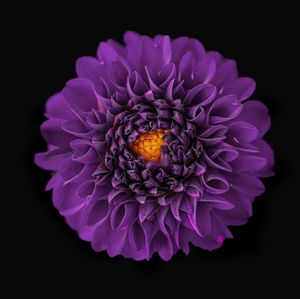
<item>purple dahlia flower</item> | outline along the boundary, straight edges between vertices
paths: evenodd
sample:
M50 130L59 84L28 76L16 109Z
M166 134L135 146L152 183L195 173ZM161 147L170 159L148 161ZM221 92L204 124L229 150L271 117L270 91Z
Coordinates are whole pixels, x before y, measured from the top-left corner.
M36 154L35 161L37 165L52 172L52 177L47 186L47 190L53 189L53 204L82 239L90 241L94 250L101 251L106 250L110 256L120 255L137 260L150 259L156 251L163 260L169 260L179 248L188 254L190 244L205 249L212 250L221 246L225 238L232 237L227 225L242 225L252 213L251 205L254 198L264 192L264 186L259 178L271 176L274 161L272 150L262 138L270 126L270 120L267 109L260 101L247 100L255 90L255 83L251 78L239 77L235 61L223 58L218 52L206 51L198 40L183 37L172 40L167 36L157 35L153 39L128 31L124 36L125 46L111 40L100 43L96 57L80 57L76 63L77 78L70 80L62 91L54 95L46 102L46 120L41 127L41 132L48 145L48 151Z

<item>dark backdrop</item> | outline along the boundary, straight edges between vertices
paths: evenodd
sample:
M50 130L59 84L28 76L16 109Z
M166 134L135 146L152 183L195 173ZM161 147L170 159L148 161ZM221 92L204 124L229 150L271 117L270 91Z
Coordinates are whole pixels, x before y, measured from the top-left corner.
M297 122L299 95L299 79L298 56L296 47L297 31L293 8L287 5L254 6L251 2L233 6L220 7L216 0L212 5L180 3L172 3L167 7L148 1L133 5L112 3L111 7L103 4L71 4L65 7L48 4L18 6L11 11L12 18L6 23L5 29L9 36L9 46L14 53L12 74L14 101L10 99L15 113L13 124L14 145L12 152L15 157L4 162L19 161L9 179L10 195L5 199L13 204L11 212L1 211L8 219L7 226L1 230L9 231L10 237L7 274L11 290L21 290L22 294L37 293L41 299L51 292L59 296L64 291L71 296L73 291L87 298L84 292L94 291L99 298L108 290L113 298L115 292L121 291L120 296L130 296L135 294L142 298L147 295L161 297L168 294L181 294L185 299L193 290L198 299L218 293L224 296L255 294L268 296L274 293L286 295L294 290L299 266L297 251L299 219L297 208L300 196L294 192L299 175L295 166L299 149L293 141L299 137ZM84 55L95 55L99 41L111 38L121 41L123 33L129 29L148 35L169 34L173 38L186 35L200 39L208 50L217 50L225 56L237 60L241 75L253 77L258 84L254 96L268 105L272 119L272 126L266 138L275 150L276 158L276 176L266 181L266 192L254 201L254 215L245 226L232 228L234 240L226 240L223 247L211 253L195 248L186 256L180 252L169 262L163 262L156 256L149 262L136 262L119 257L109 258L106 253L95 253L88 243L80 240L75 232L70 229L52 206L50 193L43 192L50 175L33 165L34 152L46 150L45 144L39 134L39 126L44 119L43 113L46 99L64 86L65 82L75 76L75 59ZM2 114L11 114L6 110Z

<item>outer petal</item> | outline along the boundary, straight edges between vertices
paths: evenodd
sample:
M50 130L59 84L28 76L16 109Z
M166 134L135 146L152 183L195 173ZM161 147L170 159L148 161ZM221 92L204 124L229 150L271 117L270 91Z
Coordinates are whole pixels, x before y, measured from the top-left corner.
M262 103L263 102L252 100L254 101L249 101L243 104L243 110L240 114L234 121L238 121L247 122L253 125L259 130L258 137L259 138L261 138L268 130L270 126L270 118L267 107Z
M66 86L63 91L65 97L70 108L84 112L88 112L92 110L93 108L97 110L97 100L93 89L92 82L89 80L81 78L77 78L71 80L67 82Z
M41 126L41 133L44 139L50 144L67 149L70 147L70 143L74 138L72 135L66 132L62 129L62 125L64 121L60 119L56 119L52 118L44 122Z
M59 210L60 214L64 215L64 216L73 214L83 207L85 204L86 200L77 196L76 193L78 186L76 183L71 183L67 185L65 185L61 184L55 187L53 193L53 203L55 207Z
M170 62L171 56L170 40L169 37L165 37L159 44L155 43L153 40L146 36L141 36L139 39L135 39L128 47L127 60L132 69L138 71L142 76L144 73L144 66L150 66L154 71L158 72L164 66Z
M95 58L86 56L84 57L80 57L76 62L76 72L78 75L78 77L86 78L91 80L93 81L97 81L100 77L107 78L107 65L99 63L101 62Z
M240 173L241 174L235 174L231 173L230 175L226 175L228 182L233 186L231 187L242 193L246 195L253 196L258 196L260 195L264 192L265 188L262 182L256 176L248 174L244 174Z
M113 46L106 42L101 42L98 48L97 53L98 58L102 64L109 63L110 63L117 60L118 54L116 50L115 50Z
M262 139L255 141L254 145L257 146L260 151L260 155L265 158L267 162L265 166L261 169L257 170L256 173L259 177L269 177L273 175L274 175L273 166L274 168L274 153L272 149L268 143L264 140Z
M252 95L256 87L256 85L255 81L251 78L249 78L243 77L231 82L227 84L225 84L222 94L226 95L227 94L233 94L237 96L239 101L242 101L246 99Z
M43 153L39 153L35 155L35 163L40 167L47 170L58 170L62 164L71 154L71 153L68 149L62 148L55 148Z
M75 117L74 115L68 107L67 104L66 100L62 92L60 92L55 94L48 99L46 103L46 116L49 118L55 118L67 120Z
M205 54L205 50L203 46L198 40L186 37L180 37L172 41L171 45L172 49L172 62L174 62L178 66L183 56L189 51L192 53L196 60L197 61L199 61Z
M212 124L217 124L225 122L231 120L235 118L239 115L243 108L243 106L237 101L237 97L234 95L228 95L220 98L215 101L212 105L208 113L209 117L209 123Z
M238 77L238 75L236 63L234 60L225 60L217 69L216 73L211 82L221 91L225 84L227 84L232 81L236 80Z

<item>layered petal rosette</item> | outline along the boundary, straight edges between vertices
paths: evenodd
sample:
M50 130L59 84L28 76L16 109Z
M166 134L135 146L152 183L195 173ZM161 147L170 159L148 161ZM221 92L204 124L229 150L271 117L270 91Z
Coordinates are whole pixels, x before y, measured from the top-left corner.
M267 109L260 101L248 99L255 90L255 83L251 78L239 77L235 61L223 58L218 52L206 51L198 40L182 37L172 40L167 36L158 35L152 38L128 31L124 36L125 46L112 40L100 43L96 57L80 57L76 63L77 78L70 80L62 91L52 96L46 103L46 120L41 127L41 134L48 144L48 151L36 154L35 161L38 166L52 172L52 177L47 186L47 190L53 190L53 203L60 213L83 240L90 241L94 250L101 251L106 250L110 256L120 255L137 260L150 259L156 251L163 260L168 260L180 249L188 254L190 244L205 249L212 250L221 246L225 238L233 237L227 226L244 224L252 213L252 200L264 192L264 186L259 178L271 176L274 161L272 149L262 138L270 126L270 120Z

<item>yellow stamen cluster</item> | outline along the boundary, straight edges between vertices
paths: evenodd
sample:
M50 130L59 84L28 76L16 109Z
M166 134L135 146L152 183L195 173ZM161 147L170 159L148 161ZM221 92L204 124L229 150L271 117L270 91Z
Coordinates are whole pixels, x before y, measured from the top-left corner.
M150 161L154 161L159 163L161 159L161 146L166 144L164 140L162 139L163 137L167 132L167 130L158 130L154 131L145 133L141 133L137 139L133 143L129 144L129 148L134 152L139 155L143 157L145 161L149 162Z

